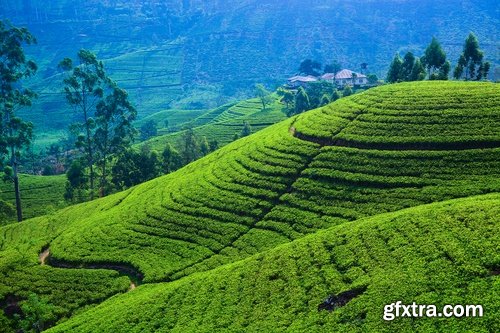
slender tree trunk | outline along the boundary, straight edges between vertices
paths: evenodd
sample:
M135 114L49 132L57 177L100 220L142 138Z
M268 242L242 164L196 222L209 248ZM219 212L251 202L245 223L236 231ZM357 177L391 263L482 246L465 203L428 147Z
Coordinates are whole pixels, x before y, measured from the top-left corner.
M17 218L18 222L22 222L23 218L22 209L22 204L21 200L19 183L18 170L18 166L16 157L15 153L15 148L11 146L11 163L13 171L13 177L15 196L16 206Z
M82 91L82 99L85 125L86 133L86 139L87 151L89 168L90 176L89 174L90 188L90 200L94 200L94 171L93 167L94 165L92 145L90 128L88 122L88 112L86 102L86 98L85 89L83 86Z
M104 197L106 195L105 191L106 179L107 174L106 173L106 159L107 157L105 156L103 161L102 168L102 175L100 185L100 189L99 193L100 197Z
M13 167L14 173L14 184L15 194L16 204L17 218L18 222L22 222L23 219L22 206L20 193L19 180L17 173L17 166Z
M22 204L21 200L19 183L18 170L18 163L16 157L16 150L14 145L10 145L10 151L11 155L10 157L11 161L11 166L13 170L13 177L15 197L17 218L18 222L22 222L23 218L22 209ZM10 121L10 117L9 110L5 110L5 126L9 126ZM12 128L9 127L9 134L11 138L13 134Z

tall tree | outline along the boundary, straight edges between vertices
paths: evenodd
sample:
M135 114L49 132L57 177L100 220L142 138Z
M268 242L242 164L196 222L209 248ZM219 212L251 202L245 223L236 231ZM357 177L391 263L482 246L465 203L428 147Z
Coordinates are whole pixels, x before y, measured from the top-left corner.
M262 103L263 109L266 109L266 105L270 104L272 101L271 93L261 84L256 84L255 87L255 92L256 96L260 99L261 103Z
M282 97L281 101L284 103L285 103L286 109L289 110L292 108L294 100L294 95L290 90L280 87L277 91L278 96Z
M95 167L95 149L93 140L93 136L96 126L94 116L97 104L104 98L104 92L110 81L105 72L103 63L97 60L96 56L90 51L82 49L77 53L78 65L74 67L72 59L65 58L58 66L66 72L66 78L64 79L66 99L79 115L81 120L73 126L79 133L76 145L83 148L85 153L89 170L90 192L90 199L94 199Z
M85 153L89 171L90 193L90 198L94 199L95 185L95 180L98 176L96 169L100 169L99 184L99 195L103 197L106 193L109 163L111 156L122 152L129 146L135 132L132 123L136 116L136 111L129 101L127 92L121 88L107 76L102 61L98 61L96 56L90 51L81 49L78 53L78 65L74 66L72 60L66 57L60 64L60 68L64 70L66 74L64 81L66 98L69 103L79 114L80 121L73 126L78 135L77 146L82 147Z
M107 91L107 96L96 105L95 120L95 130L93 140L95 144L96 162L101 171L100 176L100 184L99 193L101 197L107 195L108 181L108 173L109 163L112 156L120 153L129 147L134 138L135 130L132 124L136 117L136 110L129 101L127 92L117 86L115 82L110 81Z
M145 141L152 137L156 136L158 133L158 126L157 122L153 120L149 120L144 123L140 128L140 137L142 141ZM169 119L165 120L166 124L165 128L168 128L168 120Z
M160 175L160 163L158 155L155 151L151 151L147 145L143 145L140 152L137 152L132 149L125 150L118 156L117 160L112 169L112 181L117 189L121 189L130 187L150 180Z
M416 59L412 52L407 52L404 57L400 69L399 75L398 75L400 80L403 81L411 81L412 71L415 64Z
M183 145L181 154L183 159L183 164L186 165L195 160L199 157L199 144L197 139L192 128L188 128L188 129L184 131L182 138Z
M202 156L206 156L210 151L210 150L207 138L204 135L201 139L199 144L200 148L200 152Z
M484 53L479 49L479 43L476 36L471 32L465 41L462 54L460 56L456 67L454 71L454 77L459 80L463 75L466 80L481 80L482 78L487 76L490 66L489 62L483 62Z
M252 132L252 130L250 125L248 121L245 121L243 127L243 128L240 135L241 138L245 137L251 134Z
M440 70L442 66L446 64L446 55L439 42L434 36L431 42L427 48L426 48L424 56L421 59L423 65L427 68L428 72L429 79L437 79L439 75L432 75L436 73L435 72Z
M309 97L305 90L301 87L300 87L296 95L295 100L295 109L292 114L288 114L290 115L297 114L301 113L310 109L310 102Z
M26 28L17 28L6 22L0 21L0 162L7 156L7 167L5 167L5 179L13 182L16 201L17 220L21 222L23 218L21 196L18 173L19 162L23 148L28 147L32 139L32 124L21 119L16 114L19 109L31 105L31 100L37 95L29 89L23 89L21 83L24 78L30 77L36 73L37 67L33 61L26 59L24 52L23 45L28 45L36 43L35 39Z
M341 69L341 65L339 62L335 61L334 60L331 64L325 65L324 72L325 73L332 73L336 75Z
M66 185L66 190L64 196L67 201L75 202L79 202L84 201L84 194L87 188L87 178L85 174L85 168L83 164L78 160L72 161L72 163L66 173L67 180Z
M182 166L182 160L181 156L177 150L169 143L168 142L165 148L162 153L162 168L164 173L167 174L172 172L178 169Z
M441 67L437 75L437 79L440 80L448 80L449 73L451 68L451 63L447 60Z
M400 75L401 69L403 62L399 54L396 54L393 59L390 65L390 67L387 75L386 80L388 83L392 83L399 82L400 80Z
M423 65L420 59L418 58L416 58L410 75L410 81L420 81L425 79L426 73L425 67Z
M219 148L219 144L217 140L216 139L212 139L209 143L209 148L211 153L212 152L218 149Z

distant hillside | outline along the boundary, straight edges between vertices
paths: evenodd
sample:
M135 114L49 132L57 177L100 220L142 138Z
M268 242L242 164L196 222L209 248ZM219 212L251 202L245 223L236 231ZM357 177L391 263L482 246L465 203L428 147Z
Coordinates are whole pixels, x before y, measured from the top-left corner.
M383 76L394 53L410 50L419 55L434 35L440 40L452 63L456 62L464 40L471 30L477 35L488 60L493 63L492 74L500 61L497 50L500 23L498 18L499 4L495 0L441 1L422 0L344 1L317 0L306 2L295 0L283 2L267 0L222 1L180 0L157 1L93 0L79 2L64 0L49 1L29 0L22 1L4 0L0 9L0 17L8 18L16 25L27 25L38 38L39 44L28 51L40 64L40 73L34 83L41 96L31 110L26 110L24 115L35 122L39 134L50 132L52 142L73 118L71 109L65 105L56 68L62 58L75 55L78 48L90 48L106 61L107 68L115 80L128 90L142 117L164 110L169 107L188 109L211 108L225 104L232 96L239 100L252 93L254 83L263 82L270 86L283 83L285 78L295 72L300 62L306 58L313 58L326 63L336 59L346 67L358 71L361 63L366 62L370 71Z
M284 105L279 102L277 96L273 96L272 103L263 109L260 100L255 98L246 100L236 103L227 104L223 106L209 111L199 116L192 120L182 124L183 127L189 127L193 128L195 135L200 139L204 137L209 141L216 140L219 148L233 141L235 135L240 135L246 121L251 127L252 133L259 131L266 127L274 124L287 118L284 108ZM165 148L168 142L178 150L182 152L182 137L185 132L177 127L177 132L157 136L136 145L138 148L146 145L160 152ZM170 117L170 113L166 112L162 114L157 114L158 120L166 116Z
M333 259L308 257L290 247L281 247L267 257L249 258L251 275L240 286L228 270L227 296L253 295L251 315L275 314L269 322L255 321L259 329L307 325L311 315L318 325L325 320L339 327L379 328L380 318L374 319L377 306L403 296L419 296L423 303L434 300L428 289L449 297L465 290L498 310L487 269L496 272L498 263L494 253L499 216L489 202L483 207L480 200L456 211L445 203L437 212L416 210L407 217L398 213L364 230L359 219L443 200L500 192L500 85L491 83L439 82L419 82L384 86L342 99L325 107L293 117L233 143L171 174L108 197L64 209L51 215L0 228L0 305L13 307L31 292L45 296L57 308L58 319L81 313L113 295L132 289L165 291L180 288L169 300L179 319L179 330L191 330L195 327L253 327L241 317L228 316L236 299L228 299L228 312L220 312L214 302L214 313L222 313L218 323L198 325L198 312L180 304L198 305L205 292L189 296L183 286L193 280L193 288L198 288L197 276L219 296L219 285L214 285L213 276L196 274L236 262L325 229L334 227L329 241L313 241L310 246L318 246L318 255L331 253ZM342 315L311 312L321 299L356 286L367 286L360 305ZM149 330L175 328L176 323L161 324L166 317L149 306L133 316L127 311L127 320ZM271 260L280 272L265 276L267 282L260 287L249 285L245 291L233 289L261 279L268 266L266 258L275 258L277 253L290 253L291 261ZM291 275L294 261L304 260L304 279ZM493 311L485 319L473 322L474 329L488 327L495 315ZM313 282L315 267L327 274L325 282ZM134 291L125 298L128 309L143 301L142 296L132 302ZM83 330L91 331L101 324L96 317ZM122 320L104 320L107 325L123 325ZM442 269L447 279L440 281L434 273ZM473 321L445 324L462 328ZM239 271L238 265L220 269L224 276L226 269ZM452 299L459 303L467 298L461 294ZM0 324L10 320L0 311ZM417 251L423 255L421 262L414 257ZM163 285L140 287L151 283L168 283ZM367 237L367 251L360 244ZM281 291L265 291L266 285ZM241 298L242 310L249 305ZM285 287L298 282L297 289ZM285 304L272 297L288 299ZM118 327L102 326L116 331ZM415 247L404 247L409 242ZM436 276L436 280L424 280Z

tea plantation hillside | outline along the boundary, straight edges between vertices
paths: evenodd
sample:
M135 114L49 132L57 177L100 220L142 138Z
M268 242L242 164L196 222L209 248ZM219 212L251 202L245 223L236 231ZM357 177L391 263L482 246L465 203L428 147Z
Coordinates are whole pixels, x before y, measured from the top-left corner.
M250 125L253 133L283 120L287 118L284 107L278 100L276 95L273 95L272 103L264 109L259 99L255 98L246 100L236 103L228 104L218 108L209 111L197 117L191 121L183 123L182 126L187 127L192 127L196 136L199 138L206 137L208 141L216 140L220 147L233 141L235 135L240 135L246 121ZM177 132L158 136L150 139L137 145L138 146L148 145L152 148L159 151L163 150L168 142L181 151L184 131L180 130ZM164 116L168 115L165 112Z
M492 332L500 330L500 286L498 278L500 234L500 194L493 194L432 204L369 218L331 228L239 262L172 282L141 286L128 294L114 297L101 305L58 326L48 332L274 332ZM446 304L482 304L485 314L483 318L399 318L387 323L382 319L384 306L398 300L406 304L436 304L440 309ZM332 311L318 311L318 307L331 295L338 295L350 291L355 291L344 306L340 304Z
M46 214L67 205L64 198L66 175L50 176L20 175L21 194L23 206L23 213L25 218L29 218ZM0 180L0 199L10 204L15 205L15 196L12 182L5 182ZM2 221L2 216L0 213L0 225L10 221ZM15 221L15 213L11 218Z
M489 83L440 82L420 82L385 86L340 100L323 108L311 111L266 128L255 134L237 141L173 173L109 197L65 209L51 215L0 228L0 298L4 304L12 304L33 292L46 296L58 309L57 318L67 317L84 306L98 303L113 294L123 292L136 285L157 282L181 283L180 278L229 264L330 227L352 228L358 219L439 201L500 191L500 85ZM457 244L443 236L441 240L453 248ZM344 253L347 263L357 260L352 254Z

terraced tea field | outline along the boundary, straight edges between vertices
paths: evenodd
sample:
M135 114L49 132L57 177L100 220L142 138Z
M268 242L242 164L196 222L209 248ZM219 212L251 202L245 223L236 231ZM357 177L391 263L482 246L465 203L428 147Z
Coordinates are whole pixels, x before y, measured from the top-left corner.
M113 298L47 332L156 332L160 331L183 332L384 332L494 331L498 329L499 297L498 276L492 275L492 267L499 267L497 258L500 206L500 196L495 194L413 208L334 227L239 262L185 278L175 282L141 286L133 292ZM484 318L400 318L386 323L382 318L384 305L400 300L405 304L436 304L440 308L446 304L457 304L466 300L471 304L482 304L486 310ZM331 312L317 310L327 297L355 290L359 294Z
M53 212L58 209L65 207L67 204L64 199L65 185L66 179L65 175L53 176L44 176L20 175L20 181L21 195L23 206L23 214L25 218L29 218L42 215ZM9 182L4 182L0 180L0 199L9 203L15 206L15 197L13 184ZM1 225L8 221L0 221Z
M217 140L220 146L226 145L234 140L234 135L240 135L246 121L249 123L254 133L264 128L279 122L287 118L284 111L284 107L275 96L271 105L263 109L259 100L255 98L236 103L228 104L209 111L191 121L182 124L183 126L192 127L196 136L199 138L206 137L208 141ZM139 144L140 145L146 144L159 151L163 150L168 143L179 149L182 147L182 142L183 130L176 133L166 134L158 136Z
M302 331L307 327L357 331L391 331L394 327L409 331L484 329L491 328L499 312L496 274L498 263L499 194L484 194L500 192L500 87L494 83L422 82L385 86L340 100L328 106L288 119L237 141L173 173L109 197L62 210L56 213L0 229L1 282L0 298L24 297L31 292L46 295L60 310L58 318L72 315L77 305L98 303L112 294L126 291L132 282L139 287L61 325L60 330L113 331L212 331L224 328L230 331ZM382 305L399 299L424 303L446 302L468 304L481 300L491 312L482 319L455 321L397 321L393 328L380 321ZM57 299L56 292L38 286L52 284L54 289L66 278L65 272L79 272L84 285L73 299ZM364 291L341 311L317 311L318 304L328 296L359 287ZM486 196L415 208L429 203L478 195ZM58 294L82 283L61 283ZM86 287L100 282L108 287L91 292ZM49 254L40 267L38 255ZM49 282L45 275L55 274Z

